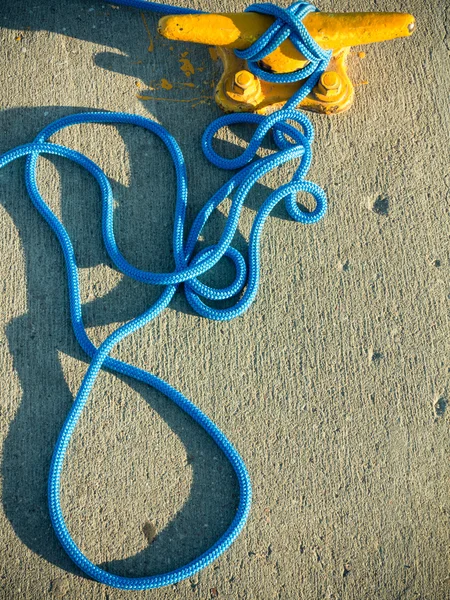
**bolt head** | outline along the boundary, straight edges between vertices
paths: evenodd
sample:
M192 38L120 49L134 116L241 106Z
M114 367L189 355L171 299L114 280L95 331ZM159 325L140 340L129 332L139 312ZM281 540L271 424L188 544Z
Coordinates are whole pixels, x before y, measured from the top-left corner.
M321 75L318 85L318 89L319 93L326 97L333 97L338 96L342 88L342 81L340 76L337 72L333 71L327 71Z
M235 87L242 90L246 90L251 87L254 83L255 79L254 75L250 72L246 70L241 70L236 73L234 80Z
M333 71L329 71L322 74L320 81L322 85L325 89L330 90L338 89L340 84L340 79L339 74Z

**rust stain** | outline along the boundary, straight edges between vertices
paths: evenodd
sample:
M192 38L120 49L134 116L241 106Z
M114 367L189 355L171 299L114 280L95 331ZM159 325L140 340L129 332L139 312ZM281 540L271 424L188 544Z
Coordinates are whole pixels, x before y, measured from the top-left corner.
M143 12L140 13L140 14L145 28L148 36L149 41L148 52L153 52L154 48L154 44L153 39L150 28L149 27L147 21Z

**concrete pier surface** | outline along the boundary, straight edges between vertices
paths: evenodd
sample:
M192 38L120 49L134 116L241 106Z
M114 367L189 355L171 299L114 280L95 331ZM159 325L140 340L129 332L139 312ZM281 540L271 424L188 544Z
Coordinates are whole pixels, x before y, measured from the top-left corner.
M410 0L320 0L322 11L397 11L415 14L418 29L411 38L352 49L348 68L357 93L351 111L334 117L311 115L316 129L313 166L307 177L325 188L330 205L325 219L310 227L293 222L281 207L268 220L262 238L262 277L258 296L247 314L229 323L210 322L193 313L180 290L169 308L156 320L119 345L112 354L163 377L205 411L234 443L248 466L255 496L247 526L227 553L197 576L171 587L147 592L122 592L91 581L72 564L55 537L48 517L46 486L53 445L89 363L71 331L63 258L55 237L30 202L25 189L23 159L0 170L0 435L1 439L0 598L8 600L152 598L156 599L299 600L447 600L450 596L449 561L450 217L450 12L447 2ZM91 0L17 0L0 3L0 153L32 140L45 125L62 116L90 110L124 111L154 118L176 137L185 155L190 185L188 223L230 174L208 164L201 151L201 134L220 113L212 96L221 68L204 46L164 41L156 32L159 15ZM75 541L91 560L114 573L136 577L167 572L196 558L224 532L235 514L238 490L229 464L206 434L160 393L104 371L98 381L70 445L62 483L64 513ZM84 152L104 169L113 185L117 217L115 229L120 248L132 265L160 272L173 268L171 249L175 188L171 159L156 137L130 126L81 125L56 135L53 139ZM100 197L93 177L64 159L40 158L38 179L41 191L63 221L72 237L79 266L86 326L96 345L119 324L144 311L162 290L129 280L114 268L102 245ZM292 176L292 164L259 181L246 204L235 245L243 251L255 212L270 192ZM249 127L222 131L216 147L227 156L236 156L252 134ZM185 0L184 5L211 12L243 11L245 2ZM226 260L202 280L218 286L231 281L234 272ZM226 206L206 229L204 243L214 243L225 225Z

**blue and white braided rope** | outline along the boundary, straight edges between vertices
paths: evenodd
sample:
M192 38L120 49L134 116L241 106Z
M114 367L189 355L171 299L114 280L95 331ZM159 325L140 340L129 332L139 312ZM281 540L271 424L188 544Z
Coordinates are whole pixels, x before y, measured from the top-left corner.
M268 116L252 114L234 114L220 117L206 129L202 142L203 151L211 163L223 169L238 170L210 199L200 211L186 236L185 219L187 200L187 182L184 158L176 141L163 127L149 119L132 114L99 112L77 114L60 119L44 128L32 142L7 152L0 157L0 169L19 157L27 157L25 175L27 190L34 205L55 233L64 254L70 300L70 315L74 331L79 343L92 360L56 443L51 464L48 485L49 512L55 532L65 551L80 568L95 580L120 589L140 590L166 586L191 576L208 565L223 553L237 537L245 524L251 505L251 484L244 462L234 447L214 423L182 394L157 376L110 356L112 349L122 340L157 317L171 300L179 284L183 283L188 302L198 314L213 320L231 320L246 311L256 296L260 274L260 246L263 227L272 209L283 199L291 217L301 223L313 223L322 218L326 210L326 195L320 187L305 179L311 164L314 131L309 119L294 108L311 90L326 67L331 53L322 51L310 36L302 23L304 16L316 8L299 1L286 10L270 4L254 4L247 9L272 15L277 19L264 35L248 49L235 53L248 61L249 68L256 76L275 82L306 81L282 109ZM223 452L233 468L239 484L240 496L236 515L225 533L205 552L187 565L160 575L130 578L112 574L97 566L82 553L69 532L61 509L60 492L63 463L71 437L99 373L104 367L148 384L164 394L203 427ZM113 223L114 214L112 189L108 179L101 169L86 156L69 148L47 141L63 128L82 123L120 123L142 127L160 138L170 153L176 172L177 192L173 236L174 272L158 273L141 270L128 263L116 244ZM102 232L106 249L113 262L125 275L145 283L161 285L163 289L158 300L144 312L116 330L98 348L90 341L83 323L77 263L72 243L65 228L43 199L36 180L37 161L41 154L57 155L78 163L94 176L100 187L102 206ZM294 159L301 159L290 181L271 193L256 214L250 235L247 260L231 245L245 200L255 183L265 174ZM237 123L252 123L257 127L248 147L237 159L224 159L213 150L213 137L220 128ZM259 68L257 63L288 37L310 63L297 73L269 74ZM232 200L227 222L217 243L197 253L195 246L205 224L214 210L226 197ZM236 272L234 283L222 289L215 289L199 281L198 277L216 265L225 256L233 262ZM140 0L115 0L116 4L174 14L195 12ZM271 131L279 150L270 156L257 158L256 153L263 139ZM296 202L299 191L312 195L317 203L312 213L301 210ZM229 308L212 307L204 302L235 297L235 303Z

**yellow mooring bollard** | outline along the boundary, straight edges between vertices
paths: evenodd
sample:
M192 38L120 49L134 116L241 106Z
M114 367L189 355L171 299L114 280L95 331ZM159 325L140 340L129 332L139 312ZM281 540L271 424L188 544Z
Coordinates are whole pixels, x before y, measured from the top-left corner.
M302 81L291 83L271 83L258 78L248 71L247 62L234 55L233 49L247 49L274 23L274 17L257 13L245 13L174 15L160 19L158 30L161 35L170 40L198 43L215 46L223 64L224 72L217 86L215 96L218 105L227 112L252 112L265 113L269 107L277 108L284 104L302 85ZM331 49L333 54L327 69L314 89L300 104L300 108L326 114L341 113L351 107L354 95L354 87L347 74L346 62L351 46L374 43L411 35L416 27L413 15L398 13L327 13L315 12L307 15L303 22L309 33L323 49ZM290 73L302 68L309 62L288 39L261 62L260 66L271 73Z

